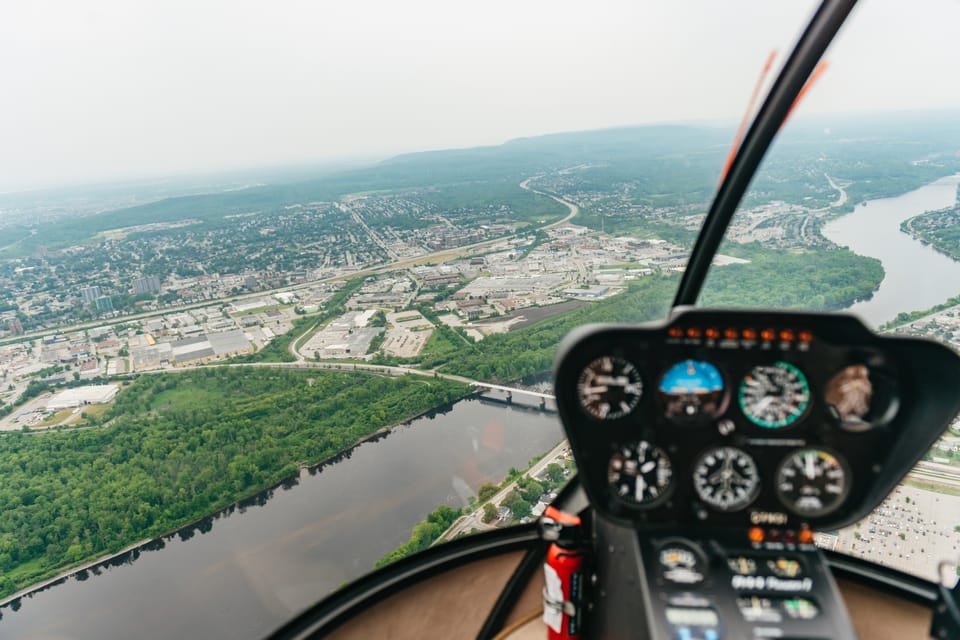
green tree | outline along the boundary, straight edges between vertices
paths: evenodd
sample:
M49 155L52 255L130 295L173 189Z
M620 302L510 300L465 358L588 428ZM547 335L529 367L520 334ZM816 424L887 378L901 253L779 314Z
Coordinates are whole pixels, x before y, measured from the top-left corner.
M496 518L497 514L497 509L492 503L488 502L483 505L483 512L482 521L485 523L490 523Z
M565 477L563 472L563 468L557 463L550 463L546 469L546 474L549 480L554 483L559 483L563 481Z
M484 483L479 488L477 498L479 502L485 502L495 495L499 490L498 486L491 483Z

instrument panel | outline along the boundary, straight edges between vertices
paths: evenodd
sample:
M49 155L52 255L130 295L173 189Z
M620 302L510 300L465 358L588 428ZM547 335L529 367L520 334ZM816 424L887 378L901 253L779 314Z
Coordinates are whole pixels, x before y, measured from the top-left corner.
M602 514L615 520L638 524L696 524L725 527L774 526L785 528L843 526L876 506L932 444L960 408L960 395L953 383L960 375L960 357L944 346L922 339L877 336L852 315L702 310L690 308L657 325L596 325L581 328L569 335L558 351L555 384L558 407L587 495Z

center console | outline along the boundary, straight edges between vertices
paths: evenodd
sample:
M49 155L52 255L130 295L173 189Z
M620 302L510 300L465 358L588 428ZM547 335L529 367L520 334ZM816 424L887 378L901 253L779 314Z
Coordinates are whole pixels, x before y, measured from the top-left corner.
M750 540L744 534L725 531L701 531L691 536L689 532L665 530L646 534L604 521L597 521L594 528L595 586L585 629L585 637L608 638L651 638L659 640L712 640L754 638L825 639L856 637L835 583L823 557L814 544L782 540Z

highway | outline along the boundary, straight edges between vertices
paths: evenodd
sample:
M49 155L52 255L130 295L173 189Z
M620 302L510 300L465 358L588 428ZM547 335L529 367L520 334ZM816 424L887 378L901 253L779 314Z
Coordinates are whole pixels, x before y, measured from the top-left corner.
M482 522L483 513L482 504L478 504L474 511L461 517L450 526L433 544L456 538L461 533L469 533L475 528L481 531L496 528L491 525ZM557 461L569 448L567 441L563 440L540 460L527 470L521 477L531 477L540 474L550 464ZM487 501L493 504L499 508L500 504L505 498L516 486L516 480L503 488Z

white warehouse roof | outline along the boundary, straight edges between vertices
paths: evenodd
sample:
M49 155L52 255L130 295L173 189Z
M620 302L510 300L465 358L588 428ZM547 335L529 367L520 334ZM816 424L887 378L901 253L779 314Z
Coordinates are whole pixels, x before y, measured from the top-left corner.
M57 394L47 402L46 409L51 410L57 410L67 408L77 407L88 404L99 404L112 401L119 391L119 386L111 384L109 385L92 385L67 389Z

